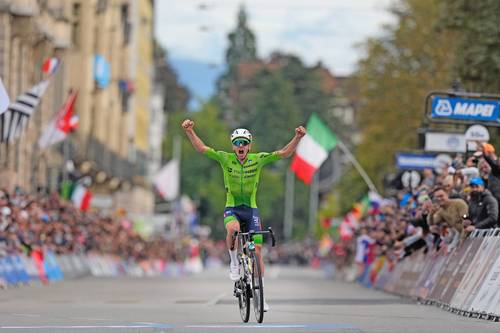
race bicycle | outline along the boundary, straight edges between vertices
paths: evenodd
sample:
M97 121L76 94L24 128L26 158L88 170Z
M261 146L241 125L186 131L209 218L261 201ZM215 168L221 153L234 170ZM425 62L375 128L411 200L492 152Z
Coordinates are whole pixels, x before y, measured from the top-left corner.
M250 299L253 299L254 314L258 323L262 323L264 315L264 290L262 282L262 277L260 263L255 250L254 236L270 234L273 248L275 245L275 239L272 227L265 231L235 232L232 238L233 244L237 239L238 243L237 254L240 266L240 279L234 283L234 296L238 298L238 303L241 317L244 322L248 322L250 314Z

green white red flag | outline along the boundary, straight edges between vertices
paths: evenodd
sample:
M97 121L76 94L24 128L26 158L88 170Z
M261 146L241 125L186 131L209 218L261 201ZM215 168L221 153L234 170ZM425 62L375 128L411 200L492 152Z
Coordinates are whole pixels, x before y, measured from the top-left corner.
M329 152L337 145L338 141L337 137L323 121L319 117L314 114L312 114L308 121L306 128L308 133L303 137L298 146L293 160L291 166L291 170L295 172L296 176L306 184L310 184L313 178L314 174L328 157Z

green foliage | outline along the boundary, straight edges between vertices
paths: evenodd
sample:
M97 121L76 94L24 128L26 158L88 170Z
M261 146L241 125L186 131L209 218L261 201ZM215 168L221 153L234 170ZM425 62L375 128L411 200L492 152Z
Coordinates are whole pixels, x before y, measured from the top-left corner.
M182 120L189 117L195 121L195 130L200 137L206 144L219 150L230 150L229 130L225 124L219 120L219 110L214 104L209 102L203 106L201 111L194 113L189 113L180 111L171 115L168 125L168 135L165 140L164 145L164 156L172 157L172 143L174 137L179 136L182 138L181 177L181 192L189 196L200 203L201 223L211 226L216 236L221 236L223 231L222 213L225 202L225 189L223 183L222 172L219 165L196 151L192 146L190 142L185 135L180 125Z
M483 0L479 1L465 0L446 0L443 10L444 24L444 28L449 28L456 32L456 39L457 43L455 51L456 54L455 71L464 84L467 89L471 91L496 93L500 93L500 26L499 22L500 2L496 0Z
M324 92L321 87L321 78L315 67L311 68L306 67L298 57L291 55L279 55L281 62L285 63L281 70L281 72L286 81L291 84L296 104L301 113L301 121L306 122L312 113L315 113L325 121L331 122L331 117L328 112L330 108L331 101L331 97Z
M293 129L298 125L300 117L299 112L292 93L292 88L289 82L285 80L281 72L264 70L253 79L258 85L252 105L254 110L247 118L244 125L252 129L259 148L266 151L273 151L279 149L291 139L294 133Z
M241 7L238 16L237 28L228 35L229 46L226 52L226 60L230 73L232 73L235 67L240 63L244 61L257 60L256 42L254 33L249 28L247 25L247 15L244 7Z
M416 129L421 126L425 96L432 89L446 89L451 81L451 68L454 56L448 51L453 49L454 40L450 32L438 28L442 10L439 0L403 0L391 10L398 20L394 26L386 27L386 35L381 38L369 40L363 45L367 55L359 62L355 80L360 96L360 106L358 119L363 138L357 149L356 156L378 187L382 189L382 180L393 164L395 152L416 146L417 138ZM347 175L338 187L340 194L359 198L367 188L359 185L360 177Z

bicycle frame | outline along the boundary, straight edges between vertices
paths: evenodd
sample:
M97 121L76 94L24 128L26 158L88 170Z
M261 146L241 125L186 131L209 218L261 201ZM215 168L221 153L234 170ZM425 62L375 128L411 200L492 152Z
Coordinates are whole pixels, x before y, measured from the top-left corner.
M260 259L255 252L255 244L253 238L256 235L270 234L272 241L272 246L275 247L275 238L271 227L264 231L254 231L244 232L236 231L232 237L232 248L234 249L235 242L238 238L238 257L241 267L240 274L240 280L235 283L234 295L239 299L240 314L244 322L247 322L249 318L250 298L254 298L254 309L257 321L261 323L263 319L262 301L264 296L264 291L262 285L261 269L259 264ZM256 291L261 293L254 294ZM253 271L255 265L255 272Z

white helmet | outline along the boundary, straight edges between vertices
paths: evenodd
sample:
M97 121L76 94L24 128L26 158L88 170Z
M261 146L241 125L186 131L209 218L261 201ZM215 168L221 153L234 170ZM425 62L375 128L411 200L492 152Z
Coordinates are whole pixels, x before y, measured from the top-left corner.
M252 135L247 129L241 128L237 128L239 129L234 130L231 135L231 142L239 138L249 140L247 141L252 142Z

